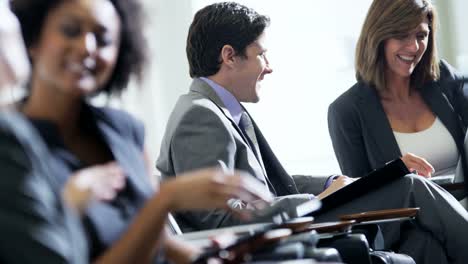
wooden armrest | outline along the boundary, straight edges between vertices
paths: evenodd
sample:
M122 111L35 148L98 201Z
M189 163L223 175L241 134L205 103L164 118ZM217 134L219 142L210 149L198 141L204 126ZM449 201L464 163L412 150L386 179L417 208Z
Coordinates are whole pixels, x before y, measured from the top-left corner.
M278 241L291 235L292 231L289 229L283 228L281 229L277 229L271 230L267 232L261 236L252 238L234 246L226 248L228 255L224 254L217 255L222 259L228 263L243 263L243 255L250 254L263 247L274 243Z
M290 229L295 233L304 231L305 230L313 223L314 219L313 217L299 217L301 218L296 218L286 222L281 225L282 228L286 228Z
M339 216L339 219L343 221L348 220L354 220L359 223L362 222L380 220L396 218L415 217L420 208L402 208L400 209L392 209L373 211L364 212L360 213L343 215Z
M191 263L206 263L209 258L215 257L224 260L220 263L243 263L242 259L244 255L253 252L262 247L276 242L291 235L293 230L285 228L280 228L261 232L255 235L239 238L234 235L224 236L220 236L214 240L216 245L216 247L205 249L202 253L197 256L195 256Z
M464 190L465 186L465 184L464 182L460 182L458 183L454 183L440 184L441 187L448 191L453 191Z
M322 223L318 223L309 225L304 231L315 231L318 233L326 233L341 232L339 233L346 232L350 232L352 225L357 222L353 220L348 220L346 221L328 222Z

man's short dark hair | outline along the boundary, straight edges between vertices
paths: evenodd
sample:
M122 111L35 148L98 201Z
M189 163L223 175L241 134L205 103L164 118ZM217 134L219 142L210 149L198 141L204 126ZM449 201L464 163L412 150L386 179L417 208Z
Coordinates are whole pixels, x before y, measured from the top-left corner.
M258 39L270 22L269 18L259 14L254 10L234 2L224 2L222 3L216 3L205 7L197 12L189 29L186 50L190 68L190 77L195 77L210 76L215 74L219 71L220 65L220 53L224 45L231 45L237 54L245 57L246 47Z

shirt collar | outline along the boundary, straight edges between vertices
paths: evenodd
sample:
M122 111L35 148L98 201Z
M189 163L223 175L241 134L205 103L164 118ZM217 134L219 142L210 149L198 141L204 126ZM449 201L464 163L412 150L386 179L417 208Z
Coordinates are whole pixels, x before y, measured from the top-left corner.
M237 125L239 125L240 119L243 112L243 108L239 102L232 93L231 93L225 88L211 80L205 77L200 77L200 79L204 81L214 90L230 113Z

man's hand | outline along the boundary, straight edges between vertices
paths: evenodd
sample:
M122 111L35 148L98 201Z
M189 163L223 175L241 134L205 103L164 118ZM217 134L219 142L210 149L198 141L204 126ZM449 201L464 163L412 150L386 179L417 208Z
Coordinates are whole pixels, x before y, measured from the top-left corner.
M160 191L171 198L170 211L221 208L236 212L243 218L248 218L248 210L236 210L227 202L236 199L247 203L259 200L265 201L269 201L272 197L267 188L249 174L237 171L232 174L228 174L219 169L204 169L187 173L162 183Z
M318 195L317 196L318 199L322 199L340 189L349 184L353 182L357 179L342 175L343 176L340 176L334 180L332 182L328 188Z

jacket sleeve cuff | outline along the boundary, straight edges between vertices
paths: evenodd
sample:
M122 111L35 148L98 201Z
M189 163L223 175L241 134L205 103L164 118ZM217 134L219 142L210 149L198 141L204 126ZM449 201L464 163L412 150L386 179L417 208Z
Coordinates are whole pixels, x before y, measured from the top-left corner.
M335 179L336 179L341 175L333 174L335 175L330 175L324 185L324 186L323 190L327 189Z

